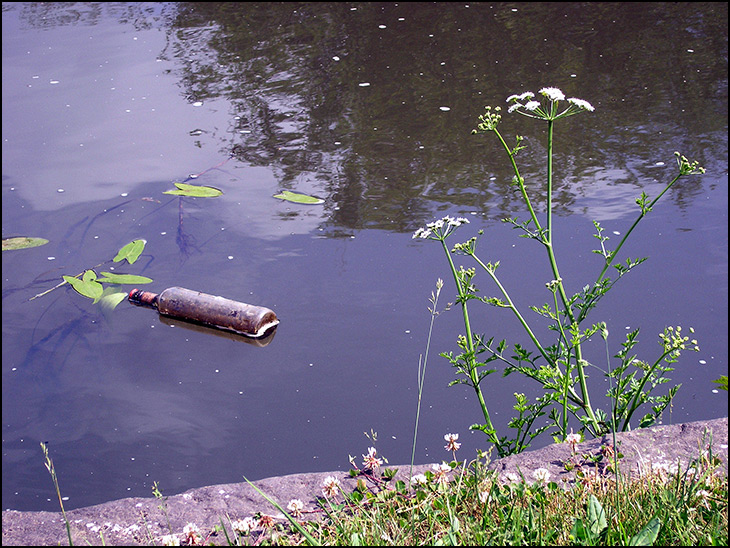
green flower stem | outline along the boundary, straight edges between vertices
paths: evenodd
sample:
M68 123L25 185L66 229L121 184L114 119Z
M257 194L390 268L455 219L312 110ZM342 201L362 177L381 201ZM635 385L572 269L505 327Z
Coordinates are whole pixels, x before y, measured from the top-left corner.
M517 184L518 184L522 197L525 202L530 214L531 219L539 233L541 229L541 225L535 212L528 195L524 184L524 180L520 175L515 159L516 152L510 149L496 127L492 130L498 138L501 144L507 153L515 175Z
M608 255L604 266L594 285L599 283L601 281L625 242L638 224L646 215L663 195L684 175L680 173L670 182L648 206L642 208L640 214L620 241L615 250Z
M460 299L465 326L467 343L468 347L469 359L472 363L469 364L469 375L478 398L489 434L490 441L499 448L500 444L479 384L478 374L474 365L474 358L475 354L473 338L467 306L466 293L461 283L455 266L444 238L440 238L441 243L448 260L457 288Z
M665 351L654 363L644 375L638 387L634 392L634 396L630 405L626 413L626 417L622 426L621 431L626 431L629 425L632 416L641 403L638 400L642 393L644 387L653 373L666 356L676 351L676 348L671 348Z

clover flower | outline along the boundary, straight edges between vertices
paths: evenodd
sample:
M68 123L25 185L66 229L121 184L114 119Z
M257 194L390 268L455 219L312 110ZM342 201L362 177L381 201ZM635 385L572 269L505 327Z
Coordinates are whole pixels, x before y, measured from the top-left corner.
M236 520L231 522L231 525L234 531L234 532L245 535L249 534L256 526L256 520L252 517L248 516L242 520Z
M580 434L574 434L571 429L571 433L566 436L565 443L569 444L574 448L575 445L581 441L581 437Z
M178 535L168 534L161 537L160 541L163 546L180 546L180 539Z
M336 496L340 490L341 484L339 480L333 476L327 476L323 482L322 493L325 498L331 498Z
M444 436L444 438L447 442L445 449L448 451L455 452L461 447L461 443L457 442L458 438L459 438L459 434L453 434L449 433Z
M303 502L299 499L291 499L286 508L291 512L294 517L301 517L304 506Z
M443 485L448 484L449 480L447 473L451 471L451 467L447 463L443 462L440 464L433 464L432 467L434 475L434 479L436 483Z
M258 526L265 528L273 528L275 524L275 521L273 516L266 514L260 514L258 521Z
M426 485L427 485L428 480L425 474L417 474L412 477L410 481L412 485L416 486L417 487L422 487Z
M382 459L376 457L377 452L374 447L369 447L367 455L363 455L363 465L365 469L374 470L378 469L383 463Z
M547 469L543 468L538 468L532 473L533 477L539 482L543 483L547 483L551 475Z
M200 535L200 531L198 527L193 523L188 523L183 529L184 540L187 544L192 545L197 545L202 538Z

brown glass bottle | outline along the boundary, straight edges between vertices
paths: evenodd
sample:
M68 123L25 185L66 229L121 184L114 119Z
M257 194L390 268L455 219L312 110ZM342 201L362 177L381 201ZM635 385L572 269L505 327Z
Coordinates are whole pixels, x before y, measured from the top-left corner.
M127 299L134 304L155 307L160 314L171 317L194 322L252 337L260 337L265 335L279 323L276 314L268 308L244 303L179 287L171 287L157 294L133 288Z

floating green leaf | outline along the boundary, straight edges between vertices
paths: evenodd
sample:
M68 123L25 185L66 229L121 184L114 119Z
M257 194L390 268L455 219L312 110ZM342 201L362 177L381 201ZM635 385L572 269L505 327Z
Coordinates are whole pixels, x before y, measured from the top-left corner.
M137 275L123 274L119 274L107 272L100 272L105 277L96 279L100 283L123 284L144 284L151 283L153 280L147 277Z
M324 200L311 196L303 194L296 193L286 190L284 190L279 194L274 195L275 198L280 198L280 199L296 203L305 204L319 204L324 203Z
M178 190L169 190L164 192L164 194L176 195L194 197L216 197L222 195L222 191L213 187L205 186L193 185L182 183L174 183Z
M79 293L84 296L93 299L96 303L100 297L101 298L103 291L102 285L96 281L96 273L92 270L88 270L84 272L82 279L64 275L63 279L68 283Z
M125 259L132 265L140 256L146 244L146 240L142 239L138 239L129 243L121 248L113 260L115 262L119 262Z
M2 251L23 249L41 246L47 244L48 240L42 238L32 237L15 237L2 240Z
M99 300L99 304L104 310L111 311L123 301L127 296L127 292L114 292L109 288L105 288L102 296Z

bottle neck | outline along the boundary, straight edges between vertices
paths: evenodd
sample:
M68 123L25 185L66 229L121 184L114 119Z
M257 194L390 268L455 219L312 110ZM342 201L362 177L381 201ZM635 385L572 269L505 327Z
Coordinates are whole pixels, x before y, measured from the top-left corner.
M140 290L136 288L129 292L128 299L131 303L138 305L152 307L156 309L159 295L151 292Z

